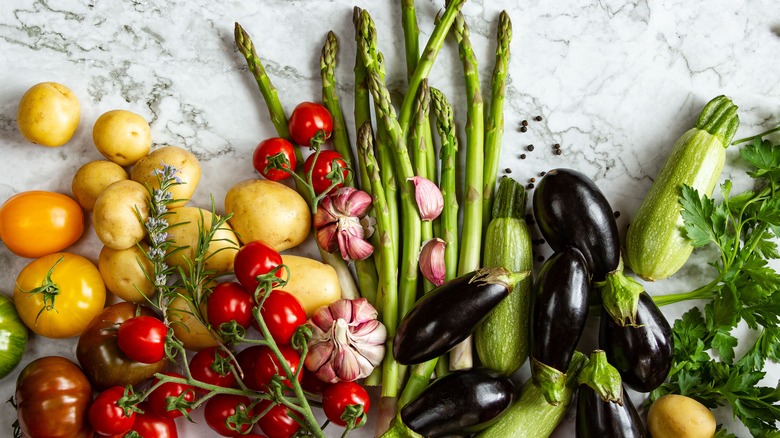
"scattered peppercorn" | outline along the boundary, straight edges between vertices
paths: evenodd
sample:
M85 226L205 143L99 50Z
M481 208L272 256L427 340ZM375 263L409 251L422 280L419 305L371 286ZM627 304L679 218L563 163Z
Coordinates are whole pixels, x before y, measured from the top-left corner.
M525 219L527 224L530 225L534 225L535 223L533 216L530 214L526 214Z
M526 159L526 154L521 154L520 157L520 159Z
M534 120L538 122L543 120L542 116L538 115L535 118L534 116Z
M526 131L527 133L527 126L521 126L520 131L521 132L525 133Z
M561 145L558 143L557 143L553 145L554 149L556 149L556 150L561 148Z
M527 186L527 190L528 188L529 190L534 188L534 184L533 183L529 183Z
M562 154L562 150L560 149L556 149L555 152L556 155L560 155Z
M524 126L528 126L528 121L526 120L522 120L521 125Z
M534 150L534 146L533 144L529 144L526 148L528 151L532 151Z
M539 241L540 244L544 244L545 242L546 241L542 238L540 238Z
M505 171L505 173L512 173L512 169L510 168L506 168Z
M536 178L533 177L529 179L529 182L533 183L536 182Z
M538 258L536 258L538 262L542 262L544 261L544 257L540 255L538 256L536 257Z
M545 171L541 171L540 173L541 174L539 175L543 177L546 173Z
M615 211L614 213L614 217L617 218L619 218L621 213L619 212L621 211Z

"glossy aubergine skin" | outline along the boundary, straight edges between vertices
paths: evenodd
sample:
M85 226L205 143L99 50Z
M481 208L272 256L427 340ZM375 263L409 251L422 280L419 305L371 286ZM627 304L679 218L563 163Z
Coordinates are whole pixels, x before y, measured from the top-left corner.
M619 326L602 307L599 335L599 347L606 352L609 363L618 369L625 385L639 392L650 392L662 384L666 379L672 366L674 345L671 327L658 307L647 293L642 293L639 297L636 326Z
M648 434L634 406L623 389L623 406L613 402L604 402L598 394L588 385L580 385L578 394L576 422L576 438L646 438Z
M433 290L421 298L407 314L400 323L393 341L393 353L397 362L404 365L418 364L437 357L447 352L469 336L494 307L509 294L509 288L503 282L491 282L484 279L475 278L475 271L457 278Z
M554 251L558 251L567 246L574 246L582 252L586 259L594 281L603 281L607 273L617 269L620 259L620 239L613 211L607 200L596 184L582 173L569 169L555 169L546 173L537 186L533 198L533 210L536 221L544 238Z
M535 296L530 336L532 345L531 352L533 358L562 372L566 371L577 344L584 329L588 314L588 295L590 287L590 277L586 260L577 248L567 247L550 257L542 267L535 285Z
M508 408L514 403L516 390L512 380L497 371L485 368L456 371L436 380L422 394L402 408L400 414L403 423L413 431L426 437L438 437L473 433L488 427Z

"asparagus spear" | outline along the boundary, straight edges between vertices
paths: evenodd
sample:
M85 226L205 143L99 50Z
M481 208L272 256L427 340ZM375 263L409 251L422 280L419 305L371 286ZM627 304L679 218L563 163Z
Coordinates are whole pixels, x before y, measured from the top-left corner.
M510 44L512 36L512 27L510 18L506 11L502 11L499 16L499 24L497 35L496 59L491 81L491 99L485 129L485 146L484 184L482 206L482 233L484 238L491 217L493 199L496 183L504 124L503 110L506 87L506 81L510 51Z
M485 132L484 127L484 112L477 68L477 60L469 38L469 29L462 14L458 13L452 28L455 34L466 80L466 100L469 104L466 125L466 183L463 193L463 228L461 235L460 257L458 261L458 274L465 274L479 268L482 240L482 191L484 167L482 163L484 151ZM456 370L471 368L473 361L471 351L471 336L450 351L450 369Z
M402 22L402 26L404 34L405 49L407 70L407 77L411 77L415 70L418 62L419 54L419 30L417 22L414 0L401 0Z
M429 115L430 111L430 97L427 79L423 80L415 107L415 116L410 135L409 149L413 157L413 164L416 175L422 177L433 180L436 177L428 173L427 157L429 148L433 150L432 138L430 142L426 142L426 131L430 133ZM432 221L423 221L421 224L421 243L433 238L433 226ZM423 279L423 290L427 292L435 288L435 285L426 279Z
M360 50L357 50L354 68L354 117L356 133L366 121L371 122L371 110L370 95L368 90L367 77L367 71ZM358 153L357 157L360 177L361 189L371 194L371 186L368 173L366 170L362 154ZM361 40L359 29L362 10L356 6L353 11L353 23L355 27L355 38L356 46L360 46Z

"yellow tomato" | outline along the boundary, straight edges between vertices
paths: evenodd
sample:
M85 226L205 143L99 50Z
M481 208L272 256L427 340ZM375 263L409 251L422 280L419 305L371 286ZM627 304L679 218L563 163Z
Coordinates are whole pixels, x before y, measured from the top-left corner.
M22 257L35 258L61 251L76 242L84 232L84 216L83 211L77 202L68 196L58 193L43 191L29 191L16 194L7 200L0 208L0 238L13 253Z
M19 314L24 323L37 334L53 338L66 338L79 335L85 327L104 307L106 296L105 286L98 268L86 258L72 253L55 253L36 259L23 268L17 278L14 293L14 300Z

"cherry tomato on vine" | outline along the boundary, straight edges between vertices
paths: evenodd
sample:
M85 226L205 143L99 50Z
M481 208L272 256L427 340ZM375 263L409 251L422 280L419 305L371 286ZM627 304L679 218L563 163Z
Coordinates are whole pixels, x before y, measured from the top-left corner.
M348 169L346 163L343 158L338 152L331 150L321 150L314 163L314 154L310 155L306 160L304 164L304 171L308 174L313 165L312 178L312 186L316 194L320 194L324 192L331 186L332 181L326 176L332 172L334 163L342 169L343 178L346 179L348 175ZM344 184L338 184L335 188L340 188Z
M253 168L267 179L273 181L279 181L287 178L291 176L288 171L272 168L267 168L270 162L270 158L281 153L288 160L290 170L294 171L297 163L293 144L282 138L272 138L263 141L258 144L253 154Z
M259 419L258 424L262 431L266 434L268 438L288 438L294 435L300 429L300 425L288 414L288 408L280 404L275 404L264 416ZM256 411L260 413L264 412L272 402L267 400L263 400L257 406Z
M360 385L354 382L349 382L341 381L333 384L324 390L322 398L323 409L328 419L333 423L344 427L347 423L341 418L348 406L353 405L363 405L364 416L370 410L370 397L366 390Z
M216 285L212 290L208 298L207 311L209 323L214 327L218 329L221 324L234 320L245 329L248 328L253 318L252 311L254 304L254 297L248 292L238 282L224 282Z
M242 246L236 254L234 261L234 269L236 277L240 284L253 296L258 285L257 276L269 273L278 266L282 265L282 259L280 254L271 247L261 241L253 241ZM284 274L284 270L279 269L276 273L276 277L283 278Z
M124 354L129 358L138 362L149 364L156 363L165 358L165 343L168 327L159 319L152 316L137 316L124 321L119 327L117 334L117 343Z
M183 394L183 399L188 402L193 402L195 398L195 393L194 389L191 385L172 382L165 382L149 394L147 400L150 410L157 415L167 418L174 419L183 415L178 409L171 410L167 410L167 397L178 397ZM167 372L163 375L182 378L185 377L180 374L172 372ZM156 385L160 379L154 379L151 386ZM191 411L188 407L187 412Z
M130 411L130 415L125 415L125 410L117 405L117 401L124 396L125 389L121 386L113 386L100 393L91 404L88 413L89 422L94 432L101 435L119 435L130 431L135 421L136 416L136 412Z
M245 396L230 394L217 394L206 402L204 413L205 421L210 428L220 435L228 437L243 436L241 433L247 433L253 425L249 422L239 425L234 418L231 422L230 417L234 416L239 411L247 412L247 407L251 404L251 400ZM254 412L250 411L245 414L251 418ZM228 423L237 430L233 430L228 427Z
M276 289L266 298L260 310L260 314L272 337L277 344L284 345L289 344L296 329L302 324L306 322L306 314L300 302L293 294L284 291L280 289ZM257 321L252 320L252 324L259 330L261 330Z
M283 377L287 386L292 386L286 379L285 373L279 361L270 348L263 346L257 355L257 361L255 367L255 381L262 387L268 386L273 376L277 374ZM291 371L295 373L297 369L303 366L301 362L299 352L290 346L284 345L277 346L285 359ZM304 371L299 374L298 380L300 383Z
M226 387L233 387L236 383L236 379L229 366L228 354L223 350L217 347L210 347L199 351L194 355L190 361L189 366L192 377L201 382L217 386ZM196 390L205 392L205 389L196 388ZM216 359L219 355L220 359Z
M326 138L331 135L333 127L333 123L331 115L325 106L317 103L309 102L303 102L296 106L291 115L288 122L288 128L291 136L294 141L301 146L308 147L312 138L321 130L325 131Z
M135 422L131 430L134 431L143 438L178 438L178 434L176 424L173 419L162 417L155 414L151 411L146 403L142 403L139 407L143 412L136 415ZM113 438L119 438L125 435L119 435Z

